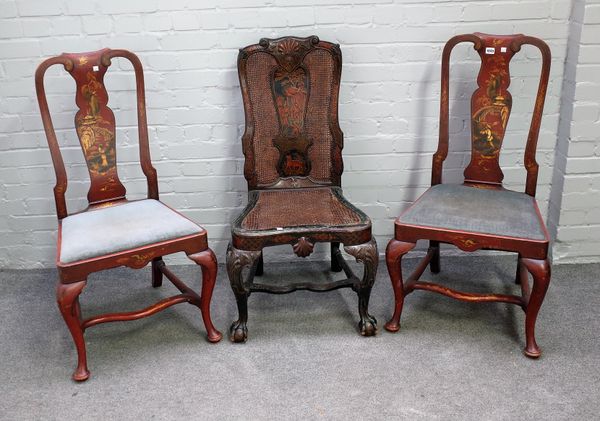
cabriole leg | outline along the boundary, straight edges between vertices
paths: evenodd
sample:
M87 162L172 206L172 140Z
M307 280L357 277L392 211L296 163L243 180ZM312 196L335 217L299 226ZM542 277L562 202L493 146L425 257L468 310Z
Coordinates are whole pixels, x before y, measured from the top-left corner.
M78 298L86 284L86 279L75 283L64 284L59 280L56 291L57 303L60 311L71 334L77 350L78 358L78 364L72 376L73 380L78 381L84 381L88 379L90 375L87 365L86 350L84 336L84 332L81 325L81 313Z
M210 313L210 307L212 296L216 281L217 275L217 260L214 252L210 249L203 250L205 251L187 256L196 263L201 266L202 274L202 286L200 302L200 309L207 333L208 341L214 343L219 342L222 338L222 334L214 327Z
M247 302L250 292L250 285L260 257L262 251L253 251L239 250L233 247L230 242L228 247L226 259L228 276L236 299L239 314L237 320L233 322L230 328L230 341L238 343L247 341L247 321L248 317ZM244 268L249 268L248 279L244 280L242 276L242 272Z
M151 264L152 270L152 286L155 288L162 286L163 274L161 270L161 269L165 264L160 256L157 258L153 259Z
M416 244L412 243L404 242L393 239L388 243L386 251L386 262L392 285L394 291L395 301L395 306L393 316L385 325L385 329L391 332L397 332L400 328L400 317L403 309L404 293L402 276L401 261L403 255L404 255L414 248Z
M532 276L533 280L533 285L529 301L526 308L526 346L524 350L525 355L532 358L538 358L541 354L541 350L537 344L535 338L535 330L536 320L543 301L548 288L551 276L551 267L548 259L541 260L525 258L521 258L518 263L524 265Z
M364 266L363 278L356 289L358 296L358 306L360 319L359 328L361 335L366 336L372 336L376 334L377 330L377 320L368 313L368 308L371 290L374 283L378 265L378 255L377 244L373 238L370 242L358 245L350 246L345 246L344 250L355 258L357 262L362 262Z
M337 255L339 252L340 243L338 242L332 242L330 247L331 255L331 271L334 272L340 272L343 270L338 260Z

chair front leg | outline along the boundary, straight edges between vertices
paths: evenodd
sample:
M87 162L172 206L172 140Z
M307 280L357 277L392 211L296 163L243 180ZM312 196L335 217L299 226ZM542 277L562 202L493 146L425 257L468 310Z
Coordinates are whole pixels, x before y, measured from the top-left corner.
M357 262L363 263L364 267L363 277L356 290L358 297L358 306L360 319L359 326L360 334L364 336L374 336L377 331L377 320L368 313L368 308L371 291L374 283L378 266L378 262L379 256L376 241L372 238L370 242L358 245L348 246L344 246L344 250L355 258Z
M217 260L214 253L211 249L207 249L201 252L187 256L196 263L201 266L202 274L202 287L200 301L200 307L202 316L207 332L208 341L214 343L219 342L222 338L222 334L214 327L210 313L210 307L212 296L216 281L217 275Z
M538 358L541 354L541 350L537 344L535 338L535 328L537 317L549 285L551 274L551 267L548 259L539 259L519 258L519 264L524 265L532 276L533 280L533 284L530 297L526 309L526 346L524 350L525 355L531 358Z
M401 262L402 257L416 246L416 243L403 242L392 238L388 244L386 251L386 262L392 285L394 291L395 301L395 306L393 316L385 325L385 329L391 332L397 332L400 328L400 319L403 307L404 295Z
M78 381L84 381L88 379L90 375L87 365L86 350L84 336L84 331L82 327L81 312L78 298L86 284L86 280L65 284L59 280L57 285L56 294L58 307L72 336L78 355L78 364L72 376L73 380Z
M236 249L230 243L228 247L226 259L227 269L229 280L236 299L238 310L238 319L231 324L230 331L230 341L238 343L247 341L247 322L248 316L247 301L250 294L250 284L255 273L261 253L261 251L249 251ZM242 276L242 272L244 268L249 268L248 280L244 280Z

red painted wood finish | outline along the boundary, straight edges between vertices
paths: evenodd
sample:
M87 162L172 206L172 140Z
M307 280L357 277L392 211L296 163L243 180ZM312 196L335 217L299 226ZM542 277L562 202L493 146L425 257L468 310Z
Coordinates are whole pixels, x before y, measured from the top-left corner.
M528 357L538 357L541 353L534 336L535 322L550 280L550 265L547 257L549 245L549 234L544 226L545 240L537 240L405 224L398 218L395 223L395 238L387 245L386 260L395 296L395 309L392 317L385 326L387 330L394 332L399 330L404 297L415 290L426 290L439 293L459 300L473 302L504 302L518 305L526 311L526 346L524 352ZM529 132L525 149L525 167L527 174L525 193L535 197L538 169L535 155L549 75L551 53L546 43L537 38L521 35L498 36L476 33L455 36L446 43L442 57L440 123L438 148L433 157L432 174L432 185L442 184L443 163L448 154L449 132L449 63L451 51L458 43L471 42L481 58L481 66L477 80L478 86L471 99L471 126L472 153L470 162L465 171L465 184L475 187L501 190L503 175L498 163L501 148L512 105L512 99L509 91L510 79L509 66L511 58L527 43L540 49L542 60L541 74ZM522 286L522 296L499 294L478 294L461 292L436 284L419 280L428 264L434 274L440 271L439 243L448 243L468 252L483 249L511 251L519 254L517 280ZM415 247L417 241L422 239L430 240L430 247L428 253L407 280L403 281L401 266L402 257ZM533 289L528 284L527 272L533 276ZM536 204L537 215L542 220Z
M89 377L83 333L86 328L105 322L133 320L149 316L180 302L187 302L200 308L210 342L219 342L222 334L213 326L210 316L210 302L216 278L217 264L214 253L208 247L206 231L202 229L199 233L120 252L66 264L57 259L59 278L57 289L57 303L71 333L78 352L78 365L73 375L74 380L83 381ZM85 211L99 207L111 206L126 201L125 188L118 177L116 159L115 118L108 105L108 95L104 85L104 76L114 57L122 57L132 62L136 80L139 145L141 167L147 179L148 198L159 200L157 175L150 158L142 65L137 55L125 50L104 49L99 51L79 54L64 54L49 59L40 64L35 75L36 90L42 119L51 154L56 176L54 192L60 232L62 227L61 220L68 216L65 194L68 185L64 163L53 126L44 89L44 75L49 66L61 63L76 81L76 103L79 109L75 117L75 126L88 168L91 184L88 196L89 206ZM152 262L152 286L161 286L163 274L180 290L181 294L166 298L157 303L139 311L99 315L83 320L78 298L86 284L88 275L101 270L122 266L141 268ZM200 295L188 287L167 268L160 257L177 252L185 252L189 258L202 267L202 291Z
M510 83L509 64L514 54L520 51L522 45L529 44L538 48L542 56L542 66L536 99L525 150L525 167L527 172L526 193L534 197L537 183L538 166L535 157L539 132L549 76L551 54L548 45L538 38L523 35L497 36L478 33L455 36L446 43L442 56L441 91L439 137L438 149L433 158L432 185L442 183L443 161L447 158L449 139L449 64L451 52L457 44L465 42L473 43L481 58L482 62L477 81L479 87L474 93L471 100L472 118L472 159L465 172L465 182L500 185L503 175L498 165L498 159L512 105L512 100L508 88ZM486 49L494 48L494 54L486 54Z

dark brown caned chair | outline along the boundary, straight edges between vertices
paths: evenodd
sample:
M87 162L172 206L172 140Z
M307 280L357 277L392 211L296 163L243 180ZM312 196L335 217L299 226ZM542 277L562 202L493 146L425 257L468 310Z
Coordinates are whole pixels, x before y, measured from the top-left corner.
M388 331L397 332L405 296L415 290L428 290L461 300L472 302L505 302L519 305L525 311L526 345L524 353L534 359L542 354L535 340L534 331L537 316L550 281L550 264L548 258L549 237L535 199L538 170L535 155L550 67L550 49L542 40L524 35L499 36L477 33L456 36L449 40L443 50L439 146L433 157L432 186L408 209L395 221L395 238L388 243L386 259L395 294L395 310L391 319L385 326ZM524 163L527 174L525 192L509 191L502 186L503 174L499 165L499 155L512 105L511 95L508 89L510 83L509 62L524 44L531 44L541 51L542 60L541 75L525 151ZM418 280L429 263L432 273L440 272L439 243L452 244L465 251L483 249L502 250L518 253L518 264L516 282L521 284L522 296L494 294L479 294L456 291L437 284ZM471 160L464 173L465 179L462 185L442 184L442 165L448 153L449 129L449 61L452 48L462 42L472 42L481 59L481 66L477 80L478 86L471 99ZM404 284L402 276L401 260L422 238L430 241L429 252ZM528 272L533 276L533 288L529 287Z
M57 303L77 348L78 364L72 378L80 382L89 378L84 337L84 330L99 323L126 320L133 320L148 316L181 302L187 302L200 308L210 342L218 342L223 335L214 328L210 315L210 303L217 272L217 260L207 242L207 232L195 223L159 201L157 174L151 163L146 115L143 70L138 57L129 51L104 49L99 51L79 54L64 54L44 61L37 69L35 79L39 105L56 175L54 191L58 220L58 252L56 261L58 270ZM107 107L108 95L104 85L104 76L114 57L124 57L133 64L136 80L140 162L148 184L147 199L132 201L126 200L126 191L117 174L114 113ZM76 81L76 103L79 109L75 117L75 127L87 165L91 182L88 198L89 206L83 212L68 214L65 197L67 182L65 167L52 123L44 88L44 73L53 64L62 64ZM152 262L152 286L161 287L163 274L182 292L139 311L105 314L83 320L78 298L86 284L88 275L101 270L122 266L141 268ZM182 251L203 269L202 289L201 296L187 286L165 266L162 256Z
M227 269L239 312L239 318L230 326L231 341L242 342L247 340L247 300L251 292L287 293L297 290L325 291L350 286L359 296L360 334L367 336L376 334L376 320L368 314L368 302L378 263L377 246L371 234L371 222L367 216L344 199L340 185L343 167L342 158L343 135L338 124L338 99L342 64L340 47L312 36L307 38L285 37L277 39L262 39L259 44L249 46L239 51L238 68L246 119L246 129L241 142L245 159L244 175L248 182L249 196L247 207L232 225L232 238L227 255ZM254 276L263 273L262 248L289 243L297 256L304 257L310 255L316 242L331 242L331 271L344 271L348 279L326 282L304 282L281 284L254 283ZM344 243L344 250L364 264L365 268L362 279L354 275L340 253L339 244ZM247 278L242 276L243 268L249 268Z

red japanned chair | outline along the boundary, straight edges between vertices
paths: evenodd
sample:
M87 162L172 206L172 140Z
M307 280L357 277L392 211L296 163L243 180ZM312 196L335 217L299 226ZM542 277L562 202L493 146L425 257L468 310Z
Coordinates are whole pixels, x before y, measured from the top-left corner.
M439 143L437 151L433 156L432 185L420 198L395 221L395 238L389 242L386 252L386 260L395 294L395 312L385 327L392 332L398 331L405 296L415 290L429 290L460 300L474 302L505 302L519 305L526 313L526 345L524 353L531 358L539 357L541 353L534 336L535 322L550 281L550 264L548 258L549 236L539 211L535 197L538 169L535 154L549 75L551 53L547 44L537 38L521 35L499 36L476 33L456 36L448 41L443 51ZM503 174L499 166L499 155L513 101L508 89L510 83L509 62L524 44L531 44L541 50L542 64L540 81L525 150L526 187L524 193L508 190L502 187ZM433 274L440 271L439 243L452 244L465 251L484 249L501 250L519 253L516 282L521 284L522 296L493 294L478 294L456 291L434 283L418 281L428 264ZM478 86L471 99L471 131L472 151L471 160L464 173L465 179L462 185L442 184L442 166L448 152L449 128L449 61L452 48L462 42L472 42L481 59L481 66L477 80ZM404 284L402 277L401 260L422 238L430 241L429 252ZM533 276L533 287L530 289L527 271Z
M376 320L368 314L368 303L378 264L377 246L371 234L371 222L367 216L344 199L341 188L343 134L339 128L337 108L341 73L341 52L338 45L322 41L315 36L307 38L286 37L277 39L262 39L260 43L241 49L238 58L238 69L246 119L246 129L242 139L245 160L244 175L248 182L249 198L247 207L232 225L232 238L227 255L227 271L238 306L239 318L230 327L230 339L235 342L244 342L247 338L247 300L251 292L289 293L296 290L327 291L348 286L358 294L361 335L370 336L376 334ZM348 279L320 283L311 281L271 284L254 282L254 276L263 273L262 248L289 243L298 257L311 255L315 242L331 242L331 271L344 271ZM365 267L362 279L356 276L344 260L339 248L341 242L344 249ZM244 268L249 268L247 277L241 276Z
M54 191L58 220L57 266L59 277L57 288L57 303L77 348L78 364L73 376L73 380L82 381L89 377L84 336L85 329L104 322L133 320L152 315L177 303L187 302L200 308L210 342L218 342L223 335L214 328L210 315L210 303L217 272L217 260L207 242L207 232L195 223L159 201L157 174L151 163L146 115L143 71L139 58L129 51L104 49L99 51L79 54L64 54L44 61L37 69L35 79L39 105L56 175ZM127 201L125 188L118 178L116 162L115 119L112 110L107 107L108 95L103 82L104 76L114 57L124 57L133 64L136 80L140 162L148 184L147 200ZM79 109L75 117L75 127L88 168L91 184L88 194L89 207L80 213L68 214L65 199L67 180L65 168L49 111L44 88L44 73L53 64L62 64L76 81L76 103ZM106 314L83 320L78 298L86 284L88 275L101 270L122 266L141 269L150 262L152 266L152 286L161 287L163 274L182 292L139 311ZM200 295L187 286L165 266L162 256L182 251L202 268L202 291Z

